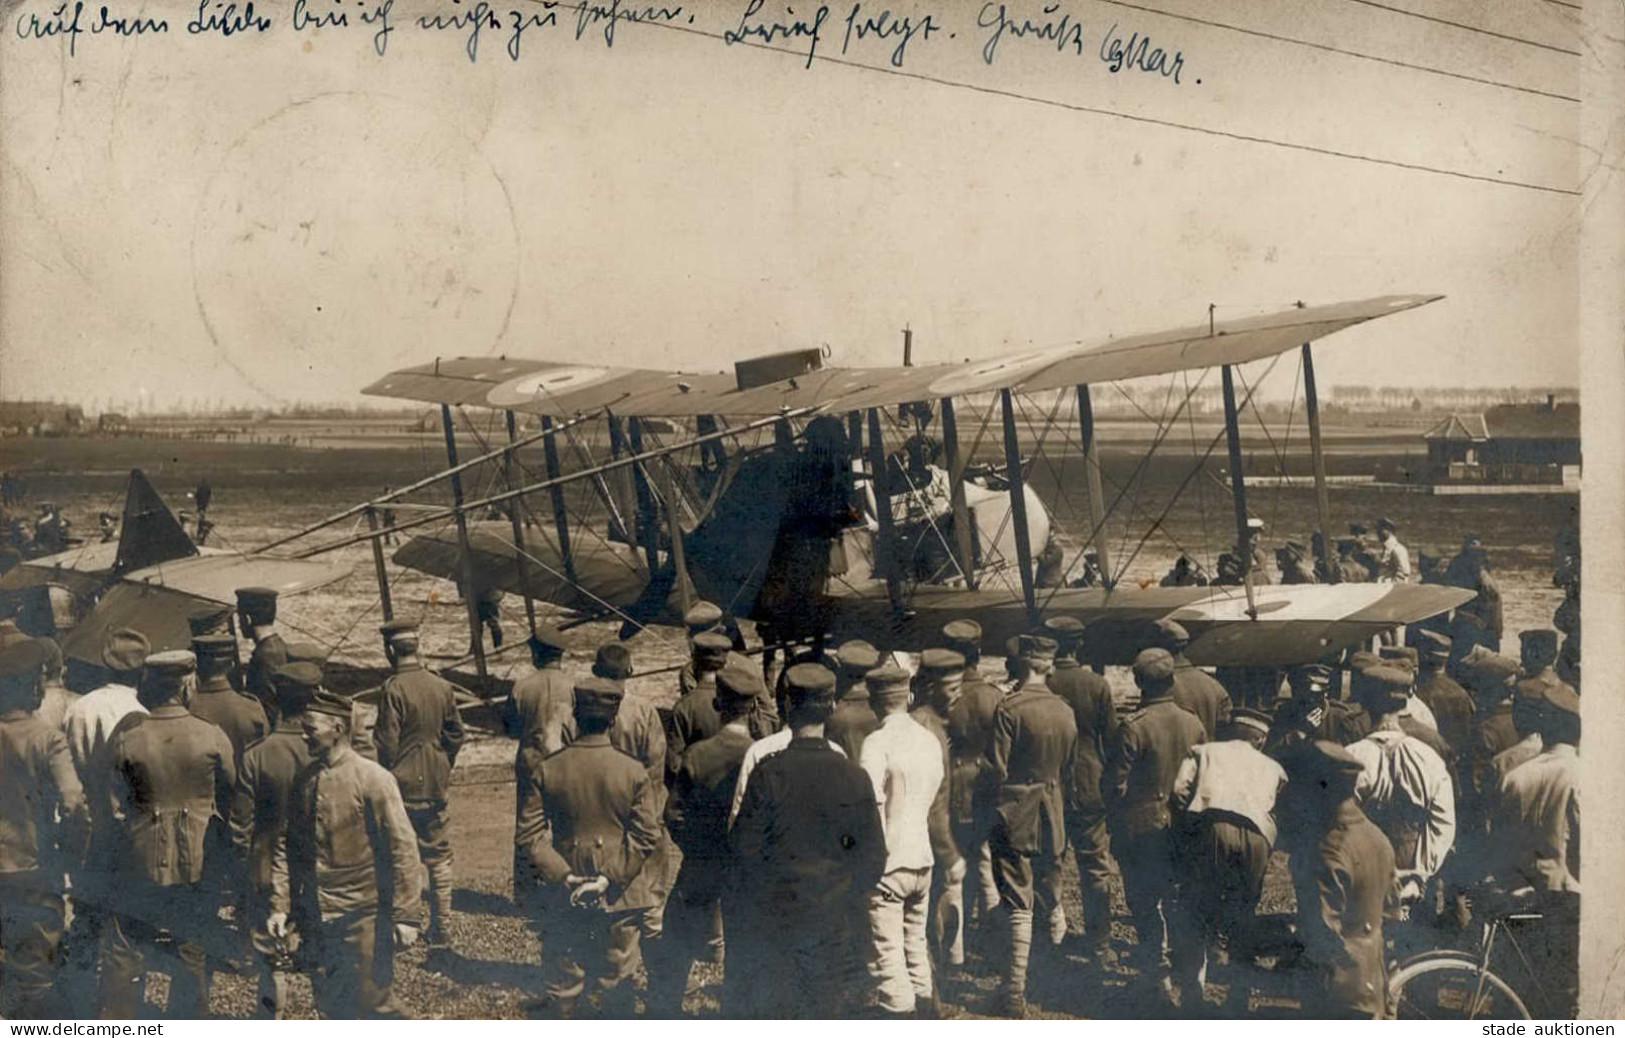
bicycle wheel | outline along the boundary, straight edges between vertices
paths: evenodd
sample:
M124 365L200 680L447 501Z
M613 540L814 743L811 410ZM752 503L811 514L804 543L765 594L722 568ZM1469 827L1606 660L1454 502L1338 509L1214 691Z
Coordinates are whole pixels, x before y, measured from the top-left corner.
M1429 957L1403 965L1389 978L1389 997L1390 1017L1397 1019L1532 1019L1520 996L1503 980L1488 969L1481 973L1477 962L1461 958Z

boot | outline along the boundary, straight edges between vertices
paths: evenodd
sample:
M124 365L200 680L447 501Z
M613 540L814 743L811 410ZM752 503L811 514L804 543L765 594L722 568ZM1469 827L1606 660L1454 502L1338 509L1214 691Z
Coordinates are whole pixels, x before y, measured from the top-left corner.
M445 948L450 944L446 929L451 913L452 891L452 879L448 863L430 870L429 924L425 937L426 944L431 948Z
M1003 988L999 1004L1002 1015L1020 1019L1026 1015L1026 986L1033 931L1033 919L1031 910L1007 909L1006 913L1009 936L1007 945L1009 957L1006 964Z
M280 1020L286 1019L288 972L281 970L262 970L259 977L258 994L258 1009L255 1018Z

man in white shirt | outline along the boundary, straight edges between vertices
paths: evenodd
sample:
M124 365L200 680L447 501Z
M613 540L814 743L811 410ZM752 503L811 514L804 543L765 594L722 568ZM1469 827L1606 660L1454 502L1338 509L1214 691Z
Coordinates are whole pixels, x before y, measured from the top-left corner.
M1397 524L1391 519L1385 517L1378 520L1377 529L1380 547L1379 564L1379 580L1385 582L1402 583L1410 581L1412 572L1408 549L1397 538Z
M874 712L882 720L879 728L865 739L859 762L873 784L886 842L885 871L869 898L871 937L868 964L882 1011L904 1017L923 1007L927 1017L936 1006L926 936L932 868L935 861L930 839L929 814L944 777L942 745L932 733L909 715L911 675L889 663L869 672L865 678Z
M1412 678L1404 669L1376 665L1353 673L1352 699L1367 710L1373 725L1370 735L1346 747L1364 766L1354 790L1363 812L1388 838L1395 854L1395 885L1388 914L1407 919L1410 906L1422 900L1429 884L1453 846L1456 828L1453 785L1446 762L1426 743L1402 730L1399 713L1405 707Z
M103 644L102 663L109 681L67 706L61 723L76 771L86 794L91 830L84 866L72 875L73 919L68 942L69 954L60 980L72 1005L94 1006L97 988L97 959L112 892L109 888L115 864L115 825L112 815L112 766L109 746L114 730L127 715L148 713L136 697L149 647L147 639L137 631L126 629L109 632Z

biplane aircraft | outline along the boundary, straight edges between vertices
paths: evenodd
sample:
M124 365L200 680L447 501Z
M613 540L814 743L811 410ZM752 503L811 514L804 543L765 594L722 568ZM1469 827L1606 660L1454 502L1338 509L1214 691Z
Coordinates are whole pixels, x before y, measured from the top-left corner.
M1029 350L983 360L913 367L865 368L825 367L825 350L800 350L740 360L731 373L699 374L615 367L585 357L555 362L483 357L442 360L389 373L363 391L371 395L440 405L450 468L420 482L352 508L266 547L274 549L446 479L452 481L452 507L427 509L392 528L416 533L393 555L398 565L458 582L477 632L479 591L496 590L523 596L533 624L535 602L550 603L581 618L621 619L623 638L643 624L678 623L689 601L700 596L755 622L767 643L787 646L859 634L897 649L923 649L951 617L979 620L991 651L1048 615L1071 615L1094 627L1086 651L1099 663L1126 663L1138 629L1166 616L1191 631L1190 659L1202 665L1281 666L1319 660L1395 627L1446 612L1471 596L1460 589L1409 584L1256 585L1249 572L1239 586L1139 587L1113 572L1103 528L1113 506L1102 491L1090 386L1197 369L1221 369L1237 544L1247 541L1247 512L1233 368L1301 348L1322 545L1326 545L1327 498L1310 343L1347 327L1431 303L1439 296L1405 295L1310 307L1126 338ZM1095 586L1068 586L1082 552L1056 577L1053 516L1026 479L1015 402L1045 392L1074 396L1091 525L1082 538L1102 576ZM508 442L459 463L453 409L503 412ZM963 413L981 403L984 433L998 415L1004 462L976 464L962 440ZM308 558L369 540L386 599L381 536L376 528L301 549L294 557ZM500 466L503 490L470 499L460 477L480 466ZM546 469L532 478L519 452L540 440ZM536 416L540 429L522 433L515 415Z
M479 602L492 590L523 596L531 625L540 601L578 620L619 619L624 638L647 624L678 624L690 601L702 597L755 622L765 644L781 648L859 635L902 651L925 648L950 618L974 617L995 656L1007 637L1058 614L1089 625L1083 652L1093 663L1127 664L1150 623L1170 617L1191 631L1190 659L1201 665L1279 667L1320 660L1396 627L1442 614L1471 598L1469 591L1434 585L1367 583L1280 586L1254 582L1246 550L1238 586L1145 587L1123 579L1132 557L1113 569L1105 523L1124 498L1103 493L1091 387L1132 379L1219 368L1237 545L1249 534L1239 426L1235 367L1299 349L1317 496L1319 545L1326 545L1328 504L1310 343L1340 330L1433 302L1438 296L1408 295L1313 307L1095 343L1076 343L944 365L894 367L826 367L824 350L797 350L740 360L732 373L701 374L491 357L442 360L390 373L363 391L371 395L440 405L449 467L244 554L196 548L139 472L132 473L121 540L28 561L4 577L4 587L64 587L90 607L62 646L67 659L94 665L103 633L121 625L143 630L156 649L187 644L187 615L208 604L230 604L239 585L270 585L290 594L322 587L349 573L349 566L316 559L352 545L370 544L384 619L393 613L382 540L413 531L392 557L396 565L456 582L467 605L472 654L482 692L489 693ZM1074 445L1081 452L1089 525L1067 565L1058 521L1029 482L1017 411L1045 393L1075 402ZM460 462L454 410L485 409L505 420L508 441ZM470 498L463 477L478 470L500 477L501 491ZM361 516L368 529L312 545L312 534ZM407 502L408 496L449 481L450 507ZM974 460L995 423L1003 460ZM1148 460L1192 397L1190 389L1141 460ZM540 442L543 471L533 474L523 451ZM534 416L538 427L522 433L518 415ZM1085 560L1093 577L1070 579ZM397 507L409 518L380 524Z

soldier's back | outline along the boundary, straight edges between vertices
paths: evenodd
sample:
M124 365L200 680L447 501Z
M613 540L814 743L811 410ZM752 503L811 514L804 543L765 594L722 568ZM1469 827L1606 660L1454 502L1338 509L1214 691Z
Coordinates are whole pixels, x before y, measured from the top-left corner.
M1188 663L1177 666L1174 673L1173 698L1178 706L1195 716L1200 722L1206 737L1212 740L1220 723L1228 718L1231 708L1231 700L1224 687L1214 677Z
M231 742L235 753L240 757L247 747L264 738L268 730L268 723L263 706L253 697L236 691L228 686L216 689L199 690L194 696L189 709L193 715L219 727Z
M1046 783L1058 780L1070 758L1078 733L1071 706L1060 697L1043 688L1029 686L1015 690L1004 699L1000 709L1015 719L1014 732L1007 763L1006 782L1010 784Z
M864 740L879 727L880 722L867 698L849 695L840 700L825 725L825 736L841 748L849 760L858 760Z
M572 727L573 683L560 668L546 667L527 674L515 681L510 696L510 718L511 732L522 747L532 747L545 755L555 752L566 744L568 730Z

